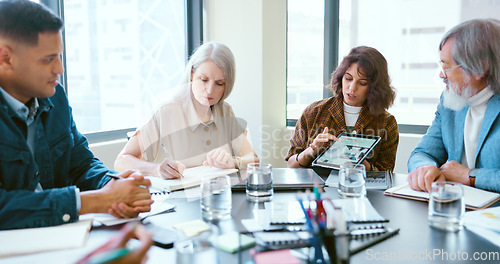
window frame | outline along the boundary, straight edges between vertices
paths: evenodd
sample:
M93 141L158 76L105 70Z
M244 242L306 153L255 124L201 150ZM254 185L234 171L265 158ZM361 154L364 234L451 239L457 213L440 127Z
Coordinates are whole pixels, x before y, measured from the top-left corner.
M336 69L339 56L338 52L339 48L339 33L340 23L339 19L340 5L340 0L324 0L324 49L323 78L324 88L329 84L332 72ZM426 125L398 124L399 133L426 134L427 130L430 126ZM288 119L287 117L286 122L287 127L295 127L298 120L296 119ZM333 95L329 89L323 89L323 100ZM288 37L288 30L287 35Z
M203 0L184 0L185 8L186 48L186 63L191 53L203 43ZM110 130L94 132L84 133L85 138L86 137L90 144L103 142L107 141L127 138L127 133L135 130L137 128L124 128L122 129ZM41 0L39 1L50 9L64 21L64 0ZM65 71L60 77L60 82L63 86L67 95L70 91L70 87L68 87L67 78L67 71ZM65 70L66 68L66 55L65 34L65 30L63 27L62 34L64 48L62 56L62 63Z

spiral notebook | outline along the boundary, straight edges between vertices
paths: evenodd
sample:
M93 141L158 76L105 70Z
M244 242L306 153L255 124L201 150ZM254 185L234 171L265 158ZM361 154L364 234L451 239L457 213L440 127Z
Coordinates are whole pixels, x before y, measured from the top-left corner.
M306 247L310 245L309 240L312 236L310 232L306 231L290 232L284 231L275 232L271 231L263 232L254 232L253 235L256 241L256 244L262 247L267 250L273 250L287 248L293 248Z
M385 224L390 221L389 220L380 215L373 206L367 198L354 198L350 199L337 199L331 200L333 204L337 208L342 208L349 230L363 229L384 228ZM325 210L327 210L327 213L333 209L329 203L324 203Z

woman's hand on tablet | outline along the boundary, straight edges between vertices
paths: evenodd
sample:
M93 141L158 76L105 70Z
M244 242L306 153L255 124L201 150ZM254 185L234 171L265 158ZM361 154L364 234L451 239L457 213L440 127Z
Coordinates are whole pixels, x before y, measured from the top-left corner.
M312 158L313 159L320 153L324 151L329 145L330 141L338 141L338 138L328 132L328 127L325 127L323 131L319 134L318 134L314 140L309 146L310 151L306 150L306 154Z

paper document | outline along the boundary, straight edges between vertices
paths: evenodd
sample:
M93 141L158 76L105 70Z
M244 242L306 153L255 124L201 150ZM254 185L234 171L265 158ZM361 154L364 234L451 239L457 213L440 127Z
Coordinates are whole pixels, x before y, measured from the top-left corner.
M57 250L76 248L84 246L88 236L91 226L92 220L86 220L73 223L50 227L31 228L23 229L0 231L0 241L2 241L2 245L0 248L0 258L18 255L36 253L48 251Z
M111 226L133 221L138 221L143 219L147 217L153 216L162 213L174 211L175 205L172 204L166 201L167 195L161 196L163 195L151 195L154 202L151 206L150 212L141 213L135 218L117 218L109 214L102 213L100 214L92 214L95 220L106 226Z
M471 231L483 237L491 242L500 248L500 207L487 208L489 209L466 212L463 217L463 221L466 228Z

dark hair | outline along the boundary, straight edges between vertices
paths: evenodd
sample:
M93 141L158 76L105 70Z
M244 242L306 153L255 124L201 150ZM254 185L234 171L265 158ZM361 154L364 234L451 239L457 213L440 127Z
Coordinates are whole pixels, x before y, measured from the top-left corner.
M474 19L462 23L449 30L443 37L439 46L439 51L448 39L454 39L452 54L454 62L461 66L462 69L472 74L484 74L487 83L496 94L500 93L500 21L496 19Z
M47 32L56 32L60 31L63 25L62 20L52 13L49 9L42 5L26 0L6 0L4 1L0 1L0 37L9 39L29 45L34 46L38 45L38 37L39 33Z
M369 86L368 95L365 103L368 107L369 111L374 115L379 115L384 113L394 101L395 97L395 90L390 83L390 78L388 74L387 61L379 51L373 48L365 46L359 46L352 49L348 55L344 57L342 61L335 71L332 74L330 84L326 87L329 87L334 95L343 98L342 87L342 80L344 75L347 70L353 63L357 63L358 69L358 73L369 80Z

